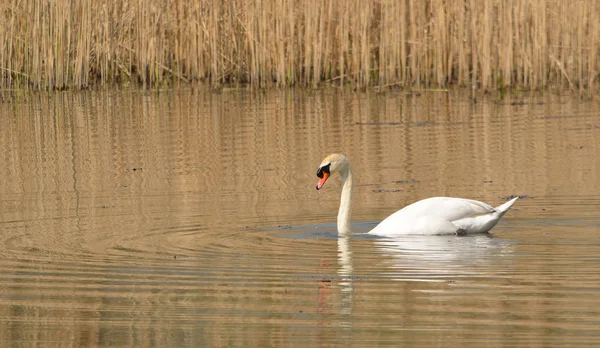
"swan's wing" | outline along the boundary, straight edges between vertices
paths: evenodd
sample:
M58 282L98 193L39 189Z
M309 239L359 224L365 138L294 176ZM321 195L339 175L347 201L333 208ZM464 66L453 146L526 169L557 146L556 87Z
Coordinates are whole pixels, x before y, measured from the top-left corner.
M462 206L463 204L467 204L471 210L468 216L487 214L496 212L495 208L485 203L479 201L467 199L457 198L449 198L453 203L449 203L457 206ZM466 208L465 209L465 213L467 213Z
M496 210L491 206L482 202L474 200L460 198L446 197L432 197L414 203L398 211L402 216L415 218L420 217L435 217L449 221L453 221L469 217L492 213Z

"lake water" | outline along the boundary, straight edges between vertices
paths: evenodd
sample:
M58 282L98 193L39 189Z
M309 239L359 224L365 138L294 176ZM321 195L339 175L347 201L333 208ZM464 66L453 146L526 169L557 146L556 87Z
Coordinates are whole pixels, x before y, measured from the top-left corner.
M600 345L600 102L575 96L554 94L469 97L465 90L411 94L398 92L360 94L332 90L251 92L182 90L169 92L132 91L2 95L0 117L0 345L9 347L282 347L363 346L479 347L483 346L578 347ZM481 200L495 206L515 195L523 195L490 234L465 237L406 237L389 240L364 235L379 221L405 205L429 196L455 196ZM355 175L352 238L338 238L335 227L341 180L334 175L320 191L315 190L317 166L331 152L344 152L351 160Z

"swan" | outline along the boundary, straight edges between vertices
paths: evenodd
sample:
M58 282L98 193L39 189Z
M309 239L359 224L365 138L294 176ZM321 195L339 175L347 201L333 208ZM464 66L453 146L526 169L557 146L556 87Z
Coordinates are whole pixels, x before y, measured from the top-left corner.
M379 223L369 234L381 236L393 236L414 234L419 235L446 235L451 234L462 235L489 232L519 197L516 197L495 208L483 202L468 199L448 197L432 197L415 202L397 211ZM332 173L339 172L342 179L342 188L340 204L337 219L338 234L344 235L350 233L350 220L353 185L353 173L348 158L342 154L331 154L324 159L317 170L318 182L316 186L317 190L321 189Z

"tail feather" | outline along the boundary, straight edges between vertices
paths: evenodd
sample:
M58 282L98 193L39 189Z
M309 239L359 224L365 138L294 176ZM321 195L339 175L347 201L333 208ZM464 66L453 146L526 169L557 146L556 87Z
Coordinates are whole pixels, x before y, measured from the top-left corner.
M496 211L502 215L510 208L519 197L519 196L516 197L495 208Z

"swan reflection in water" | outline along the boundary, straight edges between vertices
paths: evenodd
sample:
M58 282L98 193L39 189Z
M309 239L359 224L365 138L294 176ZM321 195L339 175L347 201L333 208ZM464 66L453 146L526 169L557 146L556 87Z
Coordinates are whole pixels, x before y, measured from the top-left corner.
M383 262L383 268L379 268L378 274L369 274L373 277L381 277L404 282L452 282L461 280L485 277L503 277L500 273L487 271L492 267L502 267L503 263L511 264L513 259L512 254L512 248L513 242L494 237L489 234L472 235L463 237L455 236L407 236L391 238L374 238L365 233L339 234L337 241L338 267L337 271L340 296L340 320L339 325L345 330L352 331L352 322L354 294L356 276L353 261L352 242L371 242L377 252L371 255ZM362 263L366 259L359 257Z
M353 232L339 234L337 240L337 288L339 292L339 325L348 335L350 340L353 324L354 282L362 276L387 278L407 282L445 282L452 280L490 276L486 271L490 266L501 267L503 263L512 263L512 242L486 234L463 236L406 236L390 238L374 237L364 232L371 224L357 223ZM380 261L378 269L369 274L357 274L353 263L355 258L352 248L352 242L371 244L377 252L367 254ZM319 308L330 308L335 307L327 293L320 299ZM368 261L363 254L359 259L361 264ZM500 276L496 271L494 277Z
M494 237L489 233L461 237L455 236L406 236L391 238L381 238L373 240L375 246L382 255L387 256L386 262L389 268L389 276L399 280L426 281L444 281L455 278L467 276L479 275L484 267L499 264L512 250L512 242Z
M337 242L338 248L338 263L339 267L337 272L340 279L339 285L341 292L341 314L348 315L352 314L353 290L353 267L352 260L351 239L350 235L340 235Z

